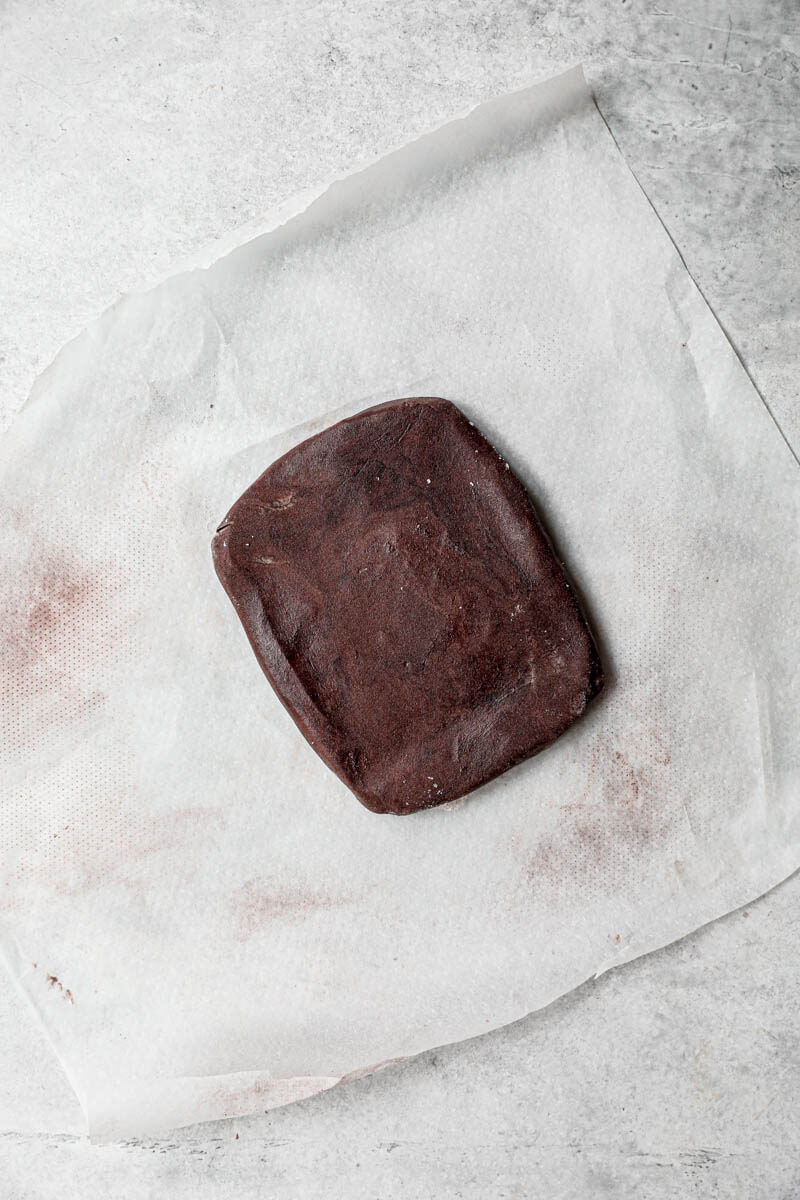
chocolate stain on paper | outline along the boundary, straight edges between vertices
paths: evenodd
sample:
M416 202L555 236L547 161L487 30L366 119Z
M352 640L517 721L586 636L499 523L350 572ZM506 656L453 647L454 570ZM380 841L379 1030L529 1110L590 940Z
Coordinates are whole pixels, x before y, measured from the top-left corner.
M263 880L254 878L247 881L234 892L231 905L239 940L243 941L267 929L275 923L288 922L300 922L320 911L325 911L340 907L351 902L349 894L335 894L311 889L307 891L301 888L272 886Z
M528 859L525 868L528 882L535 893L550 897L563 896L578 887L618 887L647 849L667 842L681 808L670 795L669 776L671 753L661 734L652 726L638 732L627 730L624 737L604 730L594 735L589 751L584 785L574 802L561 805L556 827L540 841Z
M104 703L105 694L87 678L92 667L107 662L113 650L115 623L113 612L114 571L83 567L77 560L61 550L41 550L33 560L26 575L13 581L0 610L0 663L2 667L0 689L3 704L17 707L23 716L25 706L36 703L37 722L44 718L49 724L63 724L81 718Z

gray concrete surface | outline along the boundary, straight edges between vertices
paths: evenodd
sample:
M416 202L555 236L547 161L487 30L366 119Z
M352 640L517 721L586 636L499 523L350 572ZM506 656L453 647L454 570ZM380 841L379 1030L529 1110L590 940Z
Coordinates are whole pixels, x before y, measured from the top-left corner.
M349 169L483 99L582 60L609 126L787 437L800 449L798 376L800 245L800 10L795 0L645 0L507 0L409 0L396 6L376 0L139 0L7 0L0 8L0 110L3 181L0 203L0 420L6 423L58 348L123 291L149 286L207 243L271 208L289 194ZM80 1111L56 1061L16 995L0 985L0 1200L135 1198L397 1198L490 1197L795 1200L800 1196L799 875L768 896L674 946L604 977L510 1028L442 1050L270 1115L181 1131L164 1141L92 1146L80 1137Z

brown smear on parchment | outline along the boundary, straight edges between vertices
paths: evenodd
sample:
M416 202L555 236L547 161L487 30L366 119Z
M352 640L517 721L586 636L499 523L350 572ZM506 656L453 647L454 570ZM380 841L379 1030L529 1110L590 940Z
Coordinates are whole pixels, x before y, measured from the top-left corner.
M669 779L671 752L656 727L647 726L636 732L626 731L625 739L602 730L596 734L589 750L585 784L574 801L561 806L556 828L540 842L526 862L526 877L534 892L553 899L586 887L612 889L622 883L646 850L666 840L683 811L670 794Z
M108 662L119 634L119 618L115 616L114 593L120 586L119 574L111 564L105 570L86 566L62 549L37 547L26 569L13 579L3 579L0 597L0 701L7 716L16 710L23 718L27 706L35 705L37 720L61 724L81 717L104 702L104 693L91 679L92 668Z
M96 804L87 806L78 822L51 830L42 830L42 836L37 846L25 850L14 869L8 873L8 884L34 885L67 897L108 885L140 891L147 886L142 873L149 859L162 853L184 849L189 845L196 830L205 831L223 819L221 810L214 808L184 808L159 815L143 814L127 803L127 795L98 798ZM0 912L12 905L0 891Z
M61 997L74 1005L75 1003L74 996L69 988L65 988L57 976L50 974L46 974L46 980L47 986L52 990L57 990Z
M83 737L83 721L104 703L103 679L126 648L136 614L121 602L130 574L113 561L87 562L77 553L56 542L59 529L57 516L45 542L41 531L28 528L24 514L15 514L12 528L30 541L30 558L14 577L0 580L0 721L4 750L35 754L36 738L57 728L67 750L71 724ZM11 850L18 852L0 891L0 909L8 911L29 887L69 895L111 884L141 891L147 889L147 860L165 852L181 850L221 817L218 808L183 808L155 814L142 804L126 779L127 765L106 749L93 771L65 775L61 787L71 789L57 815L38 794L18 795L20 805L37 805L37 821Z
M340 907L351 902L352 898L347 894L335 894L299 888L275 887L260 879L250 879L234 891L232 898L232 910L237 931L238 940L243 941L264 930L276 922L299 922L317 912Z

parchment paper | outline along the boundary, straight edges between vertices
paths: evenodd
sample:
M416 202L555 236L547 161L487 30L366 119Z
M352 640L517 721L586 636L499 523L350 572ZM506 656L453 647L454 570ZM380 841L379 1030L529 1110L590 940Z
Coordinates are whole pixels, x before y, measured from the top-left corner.
M2 948L9 970L43 1022L98 1137L130 1135L284 1104L389 1061L486 1031L546 1004L592 975L673 940L765 891L800 863L798 625L800 470L613 143L578 70L483 106L331 187L306 209L207 268L183 273L146 295L129 295L59 354L1 446L0 472L6 515L0 553L2 676ZM399 820L368 813L310 750L264 679L211 565L210 537L232 501L280 452L341 416L384 398L443 394L464 408L527 483L589 606L609 678L607 693L554 747L461 802Z

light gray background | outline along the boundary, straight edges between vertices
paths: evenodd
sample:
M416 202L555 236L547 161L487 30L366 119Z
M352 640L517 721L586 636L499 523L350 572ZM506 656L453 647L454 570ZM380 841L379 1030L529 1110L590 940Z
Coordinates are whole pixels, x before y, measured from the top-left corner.
M787 436L800 448L798 279L800 275L800 7L796 0L645 0L444 0L322 0L6 0L0 6L0 297L0 418L5 425L58 348L122 292L154 284L207 242L257 218L289 195L356 166L480 101L581 61L614 135ZM800 1199L800 875L770 895L674 946L603 977L512 1027L420 1058L270 1115L181 1131L167 1140L93 1147L80 1137L80 1110L58 1065L19 999L0 979L0 1200L134 1198L398 1198L483 1197Z

